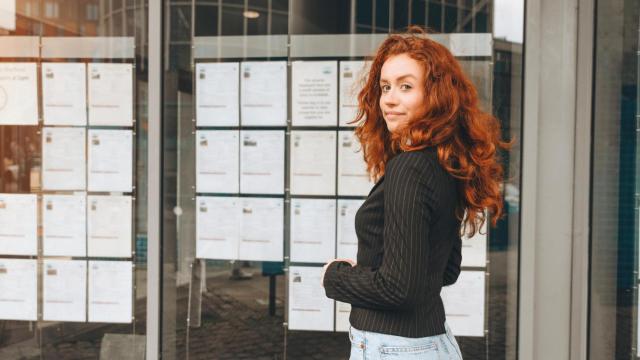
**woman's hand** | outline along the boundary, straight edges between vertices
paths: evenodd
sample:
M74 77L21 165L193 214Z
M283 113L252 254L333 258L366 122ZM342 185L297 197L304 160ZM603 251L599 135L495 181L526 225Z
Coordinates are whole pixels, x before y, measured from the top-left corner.
M323 282L324 280L324 276L328 267L334 262L339 261L345 262L349 263L352 267L357 265L356 264L356 260L344 258L335 258L337 259L330 260L323 266L323 270L321 274L321 278L320 280L321 286L325 287L324 286Z

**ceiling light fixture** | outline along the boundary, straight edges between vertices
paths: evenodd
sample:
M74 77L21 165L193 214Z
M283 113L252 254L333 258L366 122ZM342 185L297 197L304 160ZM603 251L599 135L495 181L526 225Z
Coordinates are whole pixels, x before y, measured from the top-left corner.
M259 17L260 15L257 11L249 10L243 12L243 16L250 19L254 19Z

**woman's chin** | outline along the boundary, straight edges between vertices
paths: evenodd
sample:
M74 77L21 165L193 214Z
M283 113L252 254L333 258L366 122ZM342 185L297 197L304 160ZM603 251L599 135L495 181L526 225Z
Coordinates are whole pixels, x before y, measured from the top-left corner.
M403 124L393 121L395 122L388 122L386 123L388 131L392 133L394 133L400 130L402 126L401 125Z
M386 124L388 131L393 133L393 132L397 130L397 123L393 122L386 122Z

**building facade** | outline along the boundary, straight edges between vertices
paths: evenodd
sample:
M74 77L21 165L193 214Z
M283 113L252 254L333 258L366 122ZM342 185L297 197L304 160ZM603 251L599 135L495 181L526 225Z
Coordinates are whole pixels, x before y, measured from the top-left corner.
M638 357L639 197L637 137L640 10L637 1L525 0L202 0L180 1L112 0L15 0L0 2L0 322L0 359L115 358L119 356L153 359L342 359L349 353L348 305L326 299L317 277L327 258L355 256L353 216L374 183L366 175L353 131L355 99L369 60L386 35L416 24L430 29L432 38L451 50L476 86L483 107L501 121L503 138L514 141L511 150L501 154L506 176L503 184L505 217L473 238L463 238L463 271L457 283L442 290L448 320L467 359L626 359Z

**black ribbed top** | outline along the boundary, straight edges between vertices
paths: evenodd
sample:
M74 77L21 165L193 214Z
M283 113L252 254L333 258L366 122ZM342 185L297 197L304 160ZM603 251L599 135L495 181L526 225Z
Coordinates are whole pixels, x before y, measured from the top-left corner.
M352 267L346 262L334 262L328 267L323 281L327 297L351 304L350 324L360 330L414 338L444 334L445 315L440 293L442 286L453 284L460 273L461 253L460 222L454 214L458 199L456 180L439 164L435 148L427 148L423 150L400 153L387 162L385 175L378 181L356 215L355 224L358 241L357 265Z

